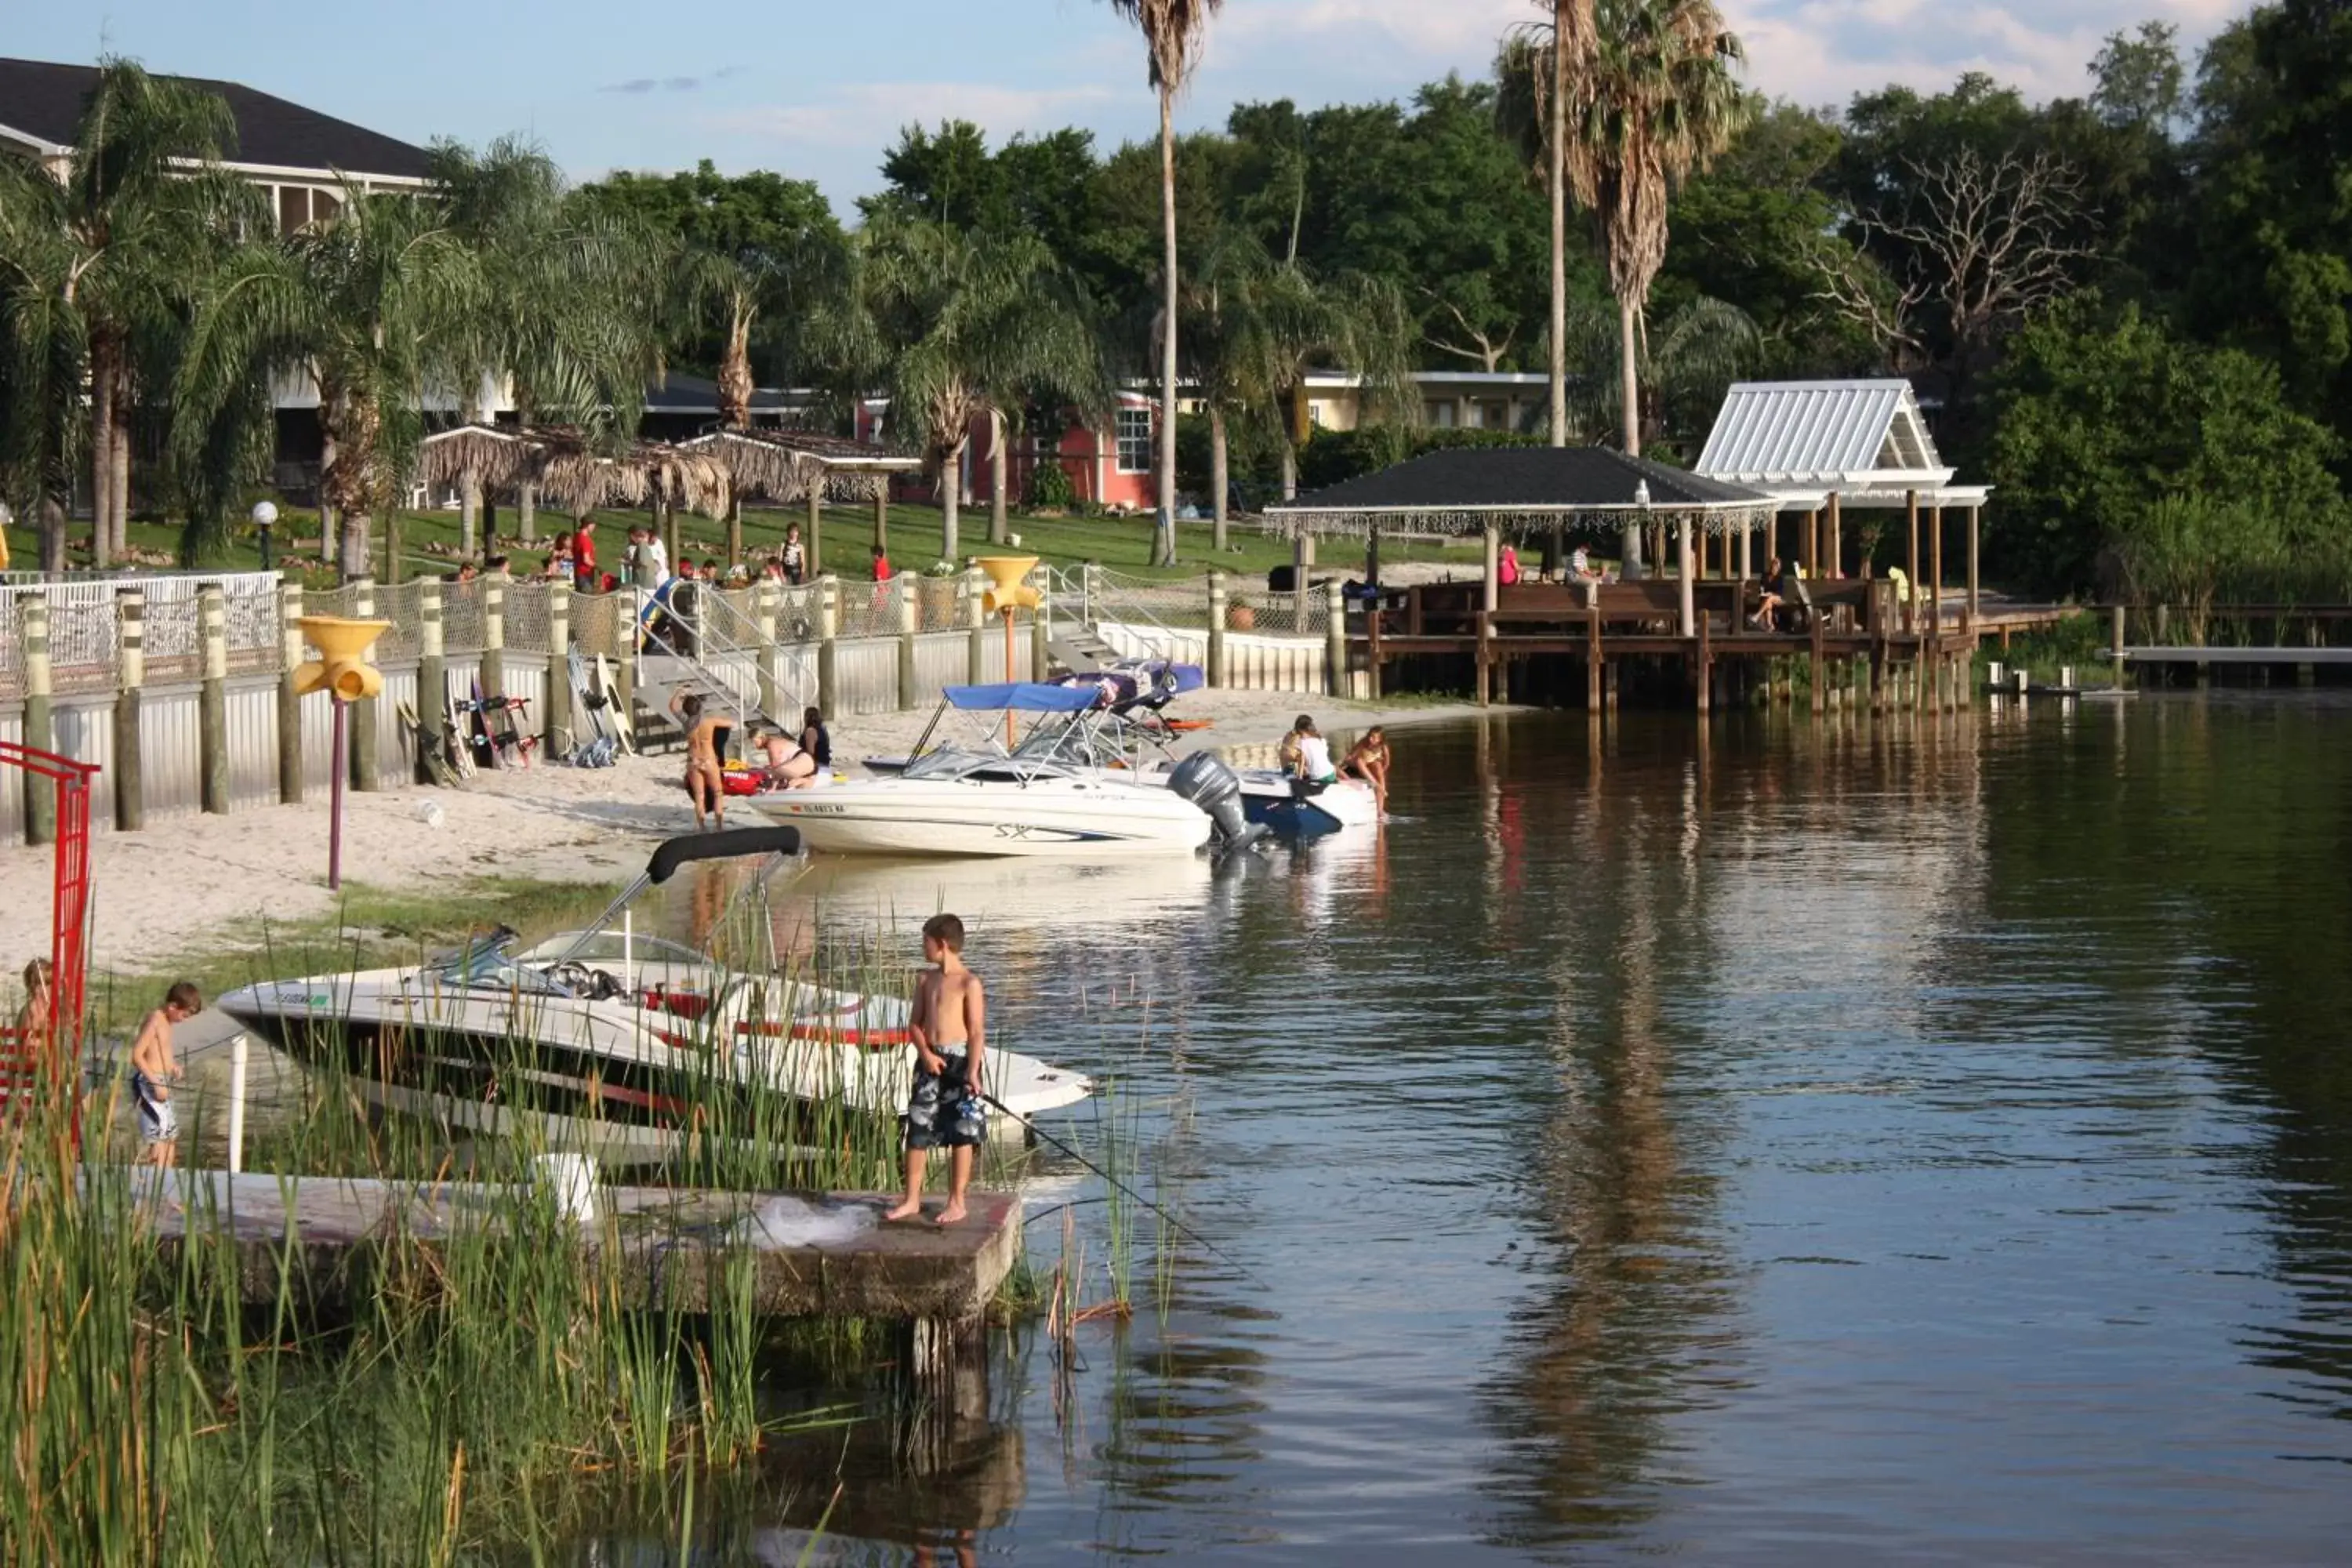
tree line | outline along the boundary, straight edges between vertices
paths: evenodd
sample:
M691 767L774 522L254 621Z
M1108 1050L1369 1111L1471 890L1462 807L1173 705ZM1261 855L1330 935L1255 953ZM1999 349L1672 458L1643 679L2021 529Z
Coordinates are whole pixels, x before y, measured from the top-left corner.
M1829 110L1767 101L1739 86L1742 48L1708 0L1535 0L1484 79L1433 81L1402 104L1240 104L1219 130L1104 150L1080 129L991 141L973 124L908 125L881 161L882 187L843 221L812 184L774 174L622 174L571 190L530 147L440 148L425 193L357 195L324 222L280 238L234 181L153 173L226 154L232 128L192 89L111 63L65 184L0 163L0 479L62 539L64 480L86 467L107 535L119 541L130 429L151 431L163 503L188 521L191 549L219 536L267 432L266 372L309 367L326 398L328 497L350 522L386 507L427 387L458 400L502 366L528 416L625 440L644 382L674 366L713 374L726 421L742 422L754 380L810 388L837 417L858 395L887 393L895 434L954 472L976 422L1051 437L1070 410L1098 416L1122 380L1147 375L1203 413L1160 423L1162 511L1185 485L1222 523L1232 482L1268 495L1468 434L1420 431L1412 370L1544 371L1552 391L1526 440L1597 440L1688 461L1731 378L1906 374L1928 404L1948 460L1997 487L1988 537L1995 573L2046 592L2240 591L2343 595L2352 584L2341 482L2352 423L2351 10L2339 0L2275 0L2232 21L2192 60L2161 22L2112 36L2086 68L2083 95L2039 103L1979 73L1935 94L1887 87ZM1212 0L1112 0L1140 29L1151 90L1171 106L1220 6ZM1344 437L1309 431L1299 388L1326 367L1361 374L1370 430Z

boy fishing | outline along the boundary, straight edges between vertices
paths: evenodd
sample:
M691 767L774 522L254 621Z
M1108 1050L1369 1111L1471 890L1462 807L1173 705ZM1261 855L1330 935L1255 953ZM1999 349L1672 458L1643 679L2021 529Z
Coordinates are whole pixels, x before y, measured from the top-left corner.
M885 1220L901 1220L919 1215L929 1151L941 1148L952 1151L949 1200L936 1220L942 1226L962 1221L975 1149L986 1134L983 1070L985 1002L982 983L962 962L964 926L956 915L942 912L922 926L924 958L933 967L919 979L909 1024L919 1061L906 1121L906 1189L902 1202L885 1215Z
M131 1051L131 1085L143 1146L142 1162L167 1167L176 1165L179 1131L170 1090L178 1075L173 1053L173 1029L198 1014L204 1006L197 986L185 981L173 984L161 1005L148 1014L142 1022Z

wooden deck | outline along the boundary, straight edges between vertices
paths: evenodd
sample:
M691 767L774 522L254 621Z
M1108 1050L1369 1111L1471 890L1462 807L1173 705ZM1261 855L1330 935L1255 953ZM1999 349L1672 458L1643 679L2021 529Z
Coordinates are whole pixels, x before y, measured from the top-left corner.
M1418 656L1466 657L1473 662L1478 699L1489 701L1497 675L1507 688L1513 668L1530 660L1570 660L1582 666L1589 708L1614 707L1618 665L1628 658L1678 662L1686 668L1700 711L1709 709L1728 668L1746 680L1787 658L1811 662L1817 706L1834 664L1867 662L1870 704L1885 706L1889 685L1901 686L1921 707L1955 706L1967 700L1959 669L1982 639L2053 623L2069 612L2062 606L1993 605L1963 595L1933 604L1926 594L1906 600L1888 579L1834 579L1805 582L1800 605L1783 606L1781 626L1769 629L1753 624L1761 602L1760 583L1711 577L1692 583L1693 633L1681 634L1681 583L1655 577L1632 583L1584 584L1523 583L1499 588L1491 611L1477 581L1420 584L1389 595L1359 616L1349 640L1350 659L1371 670L1375 692L1387 689L1389 666Z
M879 1215L894 1200L878 1194L732 1193L629 1186L599 1189L597 1217L581 1224L582 1245L592 1265L610 1248L617 1255L621 1305L707 1311L723 1285L726 1261L746 1254L755 1260L751 1291L755 1310L772 1316L856 1318L939 1325L977 1321L1008 1274L1020 1249L1020 1203L1011 1193L974 1193L965 1220L949 1227L924 1221L884 1225ZM233 1237L247 1301L274 1302L281 1290L281 1264L290 1244L296 1289L311 1304L331 1304L365 1282L388 1237L403 1237L429 1249L460 1232L499 1229L500 1215L534 1197L528 1189L197 1170L134 1173L148 1221L166 1248L182 1245L192 1236ZM829 1240L795 1240L811 1217L828 1228ZM791 1212L762 1223L761 1205L779 1198Z

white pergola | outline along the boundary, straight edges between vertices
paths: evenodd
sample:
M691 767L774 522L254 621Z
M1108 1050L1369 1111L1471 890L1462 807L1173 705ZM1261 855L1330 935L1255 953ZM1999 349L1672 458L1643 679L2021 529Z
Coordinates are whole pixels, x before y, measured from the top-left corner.
M1941 461L1910 383L1900 378L1739 384L1731 385L1695 468L1701 476L1761 491L1781 501L1780 510L1802 517L1796 553L1807 575L1842 575L1843 512L1849 507L1904 510L1908 526L1907 576L1941 605L1943 520L1946 510L1964 510L1967 521L1965 629L1973 630L1978 616L1979 513L1990 487L1953 483L1955 470ZM1921 573L1920 525L1923 510L1928 521L1929 546L1927 576Z

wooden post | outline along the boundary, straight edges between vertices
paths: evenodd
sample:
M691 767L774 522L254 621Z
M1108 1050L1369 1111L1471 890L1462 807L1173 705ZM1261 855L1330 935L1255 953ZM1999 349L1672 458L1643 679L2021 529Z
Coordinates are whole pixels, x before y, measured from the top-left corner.
M118 590L119 687L113 719L114 827L118 831L137 831L144 826L142 741L142 690L144 672L143 649L144 594L140 588L133 587Z
M277 733L279 799L282 805L299 805L303 801L305 784L301 733L301 701L294 688L294 671L303 662L304 640L298 623L303 615L304 589L298 576L282 581L279 592L282 649L277 707ZM420 702L429 700L433 694L421 694Z
M1601 616L1597 603L1586 612L1587 632L1587 677L1586 707L1589 713L1599 715L1603 710L1603 656Z
M1753 526L1751 521L1742 521L1738 535L1737 576L1743 584L1754 577L1752 551ZM1741 603L1744 608L1744 595Z
M1842 505L1840 494L1832 489L1827 497L1827 539L1828 550L1823 574L1826 579L1835 580L1843 577L1843 550Z
M1800 531L1801 571L1803 577L1810 581L1819 579L1819 509L1808 509Z
M568 659L570 648L569 604L572 589L568 584L551 583L546 585L549 647L541 744L543 757L565 755L577 742L573 731Z
M199 761L201 808L205 814L225 815L229 811L229 761L226 706L226 648L223 589L216 583L202 584L198 595L202 675L199 694Z
M1225 573L1221 569L1211 569L1207 574L1208 623L1205 682L1212 688L1222 688L1227 684L1227 591Z
M1480 611L1476 620L1475 662L1475 700L1478 706L1488 706L1491 700L1491 672L1493 626L1493 613L1491 608ZM1488 538L1495 537L1490 530Z
M49 605L45 592L36 588L18 594L25 666L25 699L21 737L27 749L54 751L53 680L49 638ZM24 771L26 843L39 846L52 842L56 833L56 800L53 783L27 770Z
M1906 491L1906 505L1907 537L1906 566L1907 592L1904 614L1904 628L1906 635L1917 636L1917 607L1921 586L1919 570L1919 500L1917 490Z
M887 553L889 501L887 479L875 499L874 514L873 542L884 548Z
M1710 712L1710 687L1713 670L1710 632L1711 616L1698 620L1694 661L1696 710L1702 717Z
M440 578L428 577L418 585L419 658L415 708L420 732L419 746L430 755L445 755L449 742L443 730L448 720L446 700L446 630L444 614L444 586ZM425 756L418 757L418 777L430 778L433 773ZM550 689L557 684L551 678Z
M339 765L348 765L350 787L366 793L379 789L376 698L363 698L349 704L348 760L339 759ZM371 618L374 615L373 579L364 574L353 581L355 618Z
M1944 581L1942 568L1943 510L1939 502L1927 508L1929 531L1929 570L1931 588L1928 603L1930 614L1929 627L1935 647L1940 651L1943 646L1941 605Z
M1965 629L1972 637L1976 631L1979 611L1979 506L1972 504L1967 509L1968 531L1966 569L1966 588Z
M730 495L726 524L726 543L728 564L730 570L741 563L743 542L742 506L740 494Z
M818 579L818 706L829 721L837 717L838 685L836 640L839 617L839 579L828 573Z
M1034 610L1031 623L1032 679L1042 684L1049 679L1051 668L1050 639L1051 636L1051 590L1049 574L1041 573L1038 589L1038 601Z
M2111 607L2110 614L2112 683L2116 689L2123 689L2126 685L2126 609L2119 604Z
M821 552L822 545L823 484L821 480L810 487L805 500L803 581L811 580L824 573Z
M1353 694L1349 679L1344 603L1341 584L1335 579L1325 585L1327 621L1327 637L1328 690L1334 698L1351 699Z
M1315 547L1313 535L1302 529L1293 538L1293 632L1302 636L1308 626L1309 578L1315 561Z
M1497 529L1490 524L1484 531L1484 584L1481 608L1490 613L1499 607L1499 562L1500 536Z
M960 574L959 578L962 616L968 628L967 671L969 683L976 685L986 683L986 645L983 576L976 567ZM955 482L954 476L950 475L950 482Z
M1810 639L1811 711L1817 716L1824 711L1825 704L1826 665L1824 650L1824 628L1822 617L1817 615L1811 618Z
M1680 636L1686 638L1695 636L1695 614L1693 528L1689 514L1685 511L1676 522L1676 536Z
M480 681L484 698L505 696L504 664L503 585L493 579L479 582L483 616L483 646L480 655Z
M525 543L535 543L538 538L536 526L537 488L535 482L524 481L518 486L517 500L519 538Z
M919 705L919 674L917 654L917 636L920 614L919 591L908 591L900 594L897 659L898 701L900 710L911 710Z

